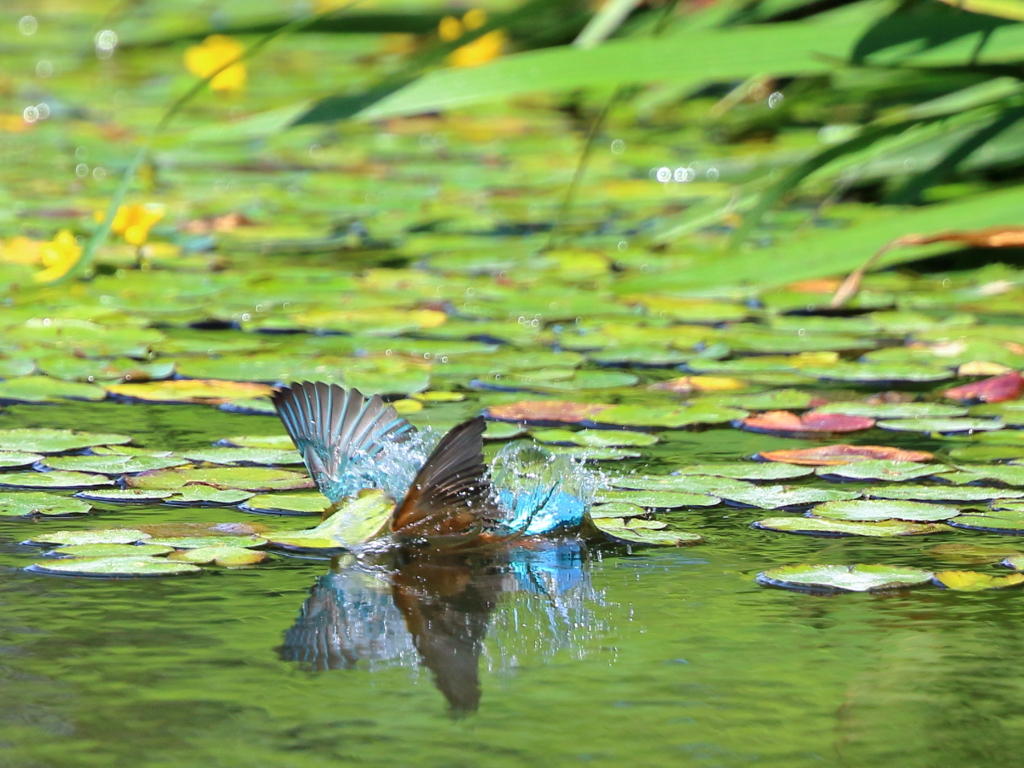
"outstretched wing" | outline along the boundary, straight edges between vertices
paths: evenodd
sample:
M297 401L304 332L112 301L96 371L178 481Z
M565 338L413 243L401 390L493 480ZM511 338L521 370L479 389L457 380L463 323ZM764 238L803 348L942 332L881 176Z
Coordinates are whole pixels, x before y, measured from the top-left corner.
M377 395L367 398L357 389L345 389L335 384L301 382L278 389L272 396L274 406L303 459L310 474L322 492L333 501L354 490L347 488L346 473L356 457L372 457L381 451L387 443L403 441L416 430Z
M405 498L392 517L391 531L401 538L419 538L440 541L458 540L463 535L476 535L495 514L491 485L486 476L487 470L483 455L483 435L485 424L483 417L476 417L453 428L438 444L416 476Z

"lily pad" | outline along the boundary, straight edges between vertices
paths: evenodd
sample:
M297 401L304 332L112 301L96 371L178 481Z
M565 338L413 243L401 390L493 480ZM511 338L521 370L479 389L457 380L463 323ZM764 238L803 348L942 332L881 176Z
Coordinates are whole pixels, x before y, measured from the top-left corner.
M928 452L908 450L885 446L836 444L803 449L784 449L760 452L757 456L763 460L807 466L833 466L874 459L925 462L934 459L934 454Z
M95 359L58 354L42 356L37 362L40 371L49 376L67 381L88 382L140 382L170 378L174 373L175 365L173 361L159 360L155 362L145 363L127 358L105 359Z
M267 514L290 515L306 515L321 514L329 508L331 503L326 497L316 491L307 493L281 493L257 495L250 498L240 505L240 509L250 512Z
M1016 371L1011 371L1007 373L946 390L942 395L947 398L967 402L979 402L994 403L1019 399L1024 392L1024 378Z
M170 561L166 558L150 557L117 557L86 559L79 558L61 559L34 563L26 569L31 572L53 575L106 578L130 578L172 576L197 573L202 570L193 564Z
M56 402L70 399L96 401L103 400L107 395L100 387L90 384L56 379L41 375L34 375L7 379L0 382L0 401L27 402L31 403Z
M292 448L285 450L261 448L243 448L214 447L210 448L190 450L182 452L185 457L193 461L226 465L239 464L266 465L290 465L302 463L302 458L298 452Z
M923 535L946 532L950 530L946 525L935 523L922 523L897 520L885 520L874 522L841 520L825 518L793 516L795 517L777 517L760 520L753 523L753 527L773 531L823 537L833 537L856 536L878 538L900 536Z
M801 369L803 375L827 381L840 381L866 383L889 382L906 382L917 383L941 381L953 378L955 374L950 370L942 367L894 362L860 363L847 363L839 362L831 365L818 367L808 366Z
M0 473L0 487L67 489L73 489L112 485L113 481L105 475L66 471L54 471L50 472L28 472Z
M182 486L165 500L168 504L181 505L222 506L229 506L241 503L253 496L253 492L233 489L225 490L220 490L209 485L201 484Z
M852 500L862 496L859 492L817 488L775 485L771 486L753 486L741 489L723 489L720 495L726 500L746 506L769 510L814 504L831 501Z
M219 447L254 448L287 451L295 448L290 436L286 435L253 435L237 436L221 439L215 445Z
M103 445L127 444L132 440L129 435L80 432L68 430L42 428L38 429L18 428L14 429L0 430L0 450L15 451L23 451L44 454L55 454Z
M610 502L606 503L597 503L590 509L589 514L592 519L613 518L630 518L643 516L649 513L644 508L633 503L625 502Z
M18 451L0 451L0 469L29 466L39 461L44 457L40 454Z
M673 474L680 475L707 475L747 480L775 480L796 478L813 474L814 470L809 467L781 463L759 462L720 462L688 465L677 469Z
M545 401L522 401L488 407L484 413L486 418L499 421L509 421L530 424L547 424L578 423L592 420L597 414L611 406L603 404L590 403L586 404L568 401L547 400Z
M596 414L592 420L608 425L677 428L701 424L721 424L744 418L748 414L745 410L697 402L693 405L679 407L673 406L619 405L607 407Z
M667 491L705 494L711 496L719 496L725 490L740 491L755 487L751 483L731 478L707 475L681 475L659 476L628 475L611 478L610 483L614 487L634 490L657 491Z
M293 551L324 552L355 548L378 536L385 528L396 504L380 490L364 490L357 496L344 500L333 515L316 527L298 531L281 531L268 534L270 547Z
M175 550L171 547L147 544L81 544L64 546L51 550L50 554L62 557L95 558L122 557L153 557L165 555Z
M650 446L658 442L659 438L651 433L620 430L603 430L585 429L577 431L562 429L547 428L530 430L530 434L536 440L543 443L566 444L602 448L617 447Z
M835 466L819 467L816 471L818 475L842 478L850 480L883 480L895 482L915 479L936 474L948 468L943 465L925 464L914 462L883 460L866 460Z
M704 539L700 535L681 531L663 530L654 530L643 527L632 527L620 524L613 524L618 520L606 519L598 519L593 522L598 530L614 542L635 546L688 546L702 543Z
M200 536L156 537L151 539L146 543L183 550L206 548L248 548L261 546L267 542L265 538L255 535L210 535Z
M206 546L173 553L167 559L171 561L199 564L213 564L227 568L242 567L257 564L267 559L266 552L241 547L229 546Z
M178 379L173 380L105 385L105 389L110 394L130 399L155 402L178 403L221 404L228 401L244 398L269 397L273 390L271 386L258 383L195 379Z
M107 475L122 475L185 465L188 461L179 457L165 457L138 455L108 455L76 455L51 457L40 462L40 466L52 470L95 473Z
M1000 564L1018 571L1024 571L1024 554L1016 553L1005 558Z
M599 461L616 461L631 458L638 458L643 455L639 451L616 448L599 448L579 446L547 445L546 450L553 454L560 455L568 455L580 460Z
M60 516L86 514L92 509L91 505L77 499L59 495L40 492L0 493L0 516L7 517L23 517L39 515L44 516Z
M867 592L909 588L931 582L933 572L914 568L877 565L797 565L770 569L759 574L756 579L760 584L813 592Z
M880 419L921 419L950 418L966 416L968 412L967 408L945 404L924 402L890 403L871 403L854 401L829 403L816 409L818 413L840 414Z
M483 437L484 440L509 440L526 434L526 429L522 424L494 421L488 421Z
M769 411L762 414L742 419L740 423L743 429L755 432L791 434L827 432L832 433L841 433L865 430L875 425L874 419L836 414L822 414L818 412L810 412L798 415L788 411Z
M998 533L1024 534L1024 508L1014 510L1001 510L970 512L958 516L950 520L949 524L955 527L960 528Z
M108 489L101 488L80 491L74 496L91 501L119 503L146 503L162 501L172 496L173 491L160 491L140 489L126 489L114 488Z
M946 588L958 591L973 592L1005 588L1024 584L1024 573L1016 573L1005 576L997 576L971 571L942 571L935 573L934 578L935 583Z
M877 422L877 426L883 429L897 431L906 431L930 433L950 433L1000 430L1005 427L1005 423L991 419L965 418L933 419L921 418L923 419L903 419L885 420Z
M704 494L673 491L618 490L620 491L604 491L597 496L597 503L625 502L652 509L675 509L696 506L713 506L719 503L719 499Z
M936 545L926 550L926 554L944 562L993 564L1003 559L1023 554L1018 547L1008 544L983 544L964 542L955 542Z
M802 410L812 407L816 398L810 393L793 389L780 389L772 391L751 394L717 395L706 398L704 400L723 406L735 407L752 411L773 411L791 409ZM823 411L816 409L819 413Z
M150 535L140 530L120 528L94 530L42 532L33 536L30 542L38 544L76 545L87 544L131 544L151 539Z
M815 516L839 520L860 521L878 521L892 519L915 522L936 522L945 521L958 515L960 510L956 507L920 502L879 500L849 500L824 503L813 508L808 514Z
M867 498L947 502L968 502L989 501L995 499L1007 499L1024 498L1024 491L972 486L950 486L899 485L886 487L872 487L865 490L863 495Z
M181 489L189 485L205 485L218 490L240 490L258 492L312 488L315 484L307 475L284 470L261 467L213 467L157 470L127 477L126 481L129 487L149 489L172 490Z

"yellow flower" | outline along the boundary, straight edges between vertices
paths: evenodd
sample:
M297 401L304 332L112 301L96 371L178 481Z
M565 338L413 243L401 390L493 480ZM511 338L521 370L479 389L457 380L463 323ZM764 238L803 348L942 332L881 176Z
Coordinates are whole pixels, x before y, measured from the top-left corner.
M472 67L486 63L500 56L503 52L508 40L505 30L497 29L487 33L451 52L445 59L448 64L455 67Z
M0 247L0 261L8 263L33 265L42 262L42 243L30 239L20 235L12 238Z
M453 42L463 35L464 32L462 24L457 18L451 16L447 16L441 19L438 29L438 34L441 40L445 42Z
M184 61L186 68L192 73L201 78L207 77L222 67L238 59L244 51L244 47L237 41L225 35L210 35L201 44L189 47L185 52ZM238 62L229 66L214 77L210 83L211 90L224 92L239 91L245 88L247 73L245 63Z
M462 18L462 24L467 31L473 31L482 27L487 23L488 17L485 10L477 8L469 10Z
M165 209L162 205L149 204L143 205L138 204L119 207L111 226L112 231L123 236L124 240L131 245L140 246L146 242L150 229L165 216ZM105 212L97 211L94 218L98 222L102 222L105 217Z
M41 259L44 269L33 276L36 282L52 282L66 275L77 263L81 256L83 250L72 233L68 230L60 230L52 241L40 244L41 248Z

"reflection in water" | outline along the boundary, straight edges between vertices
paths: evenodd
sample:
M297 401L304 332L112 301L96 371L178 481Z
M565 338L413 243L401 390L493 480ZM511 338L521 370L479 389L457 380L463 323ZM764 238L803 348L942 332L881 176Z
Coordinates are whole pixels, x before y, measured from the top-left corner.
M517 547L484 555L453 557L413 555L394 565L369 564L352 559L334 562L330 573L317 579L294 625L287 631L280 652L283 660L301 662L316 672L365 666L372 670L390 666L416 666L419 661L428 668L453 713L475 712L480 702L479 662L490 626L496 625L489 657L501 668L512 668L527 654L549 655L566 648L581 649L584 641L602 629L594 609L603 605L602 597L591 586L586 547L577 540L525 540Z

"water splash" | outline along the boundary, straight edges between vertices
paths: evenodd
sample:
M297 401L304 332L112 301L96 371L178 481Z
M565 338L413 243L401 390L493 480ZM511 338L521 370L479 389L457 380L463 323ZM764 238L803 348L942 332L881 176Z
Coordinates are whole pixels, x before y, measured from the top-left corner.
M394 499L399 500L405 497L417 473L441 438L440 433L429 427L412 434L402 442L386 442L383 449L375 453L357 453L352 458L342 477L332 484L331 492L337 495L326 494L332 498L340 498L357 495L359 491L369 488L382 490Z

